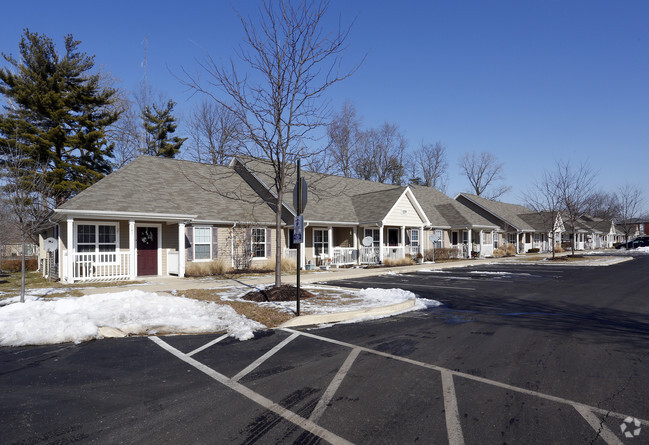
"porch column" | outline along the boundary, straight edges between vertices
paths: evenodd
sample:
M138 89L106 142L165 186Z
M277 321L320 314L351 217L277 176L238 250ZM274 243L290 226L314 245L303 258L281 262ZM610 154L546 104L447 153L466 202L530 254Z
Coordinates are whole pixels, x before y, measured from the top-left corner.
M405 258L406 243L405 230L405 226L401 226L401 242L400 244L402 248L402 258Z
M75 257L74 238L74 219L70 217L67 220L67 227L66 242L68 255L66 267L67 283L74 283L74 261Z
M472 230L470 229L467 230L468 234L467 242L468 246L468 253L467 251L468 258L471 258L472 244Z
M358 242L358 232L359 228L354 226L352 230L353 240L352 246L354 250L355 248L357 260L356 261L357 264L360 264L360 258Z
M136 257L135 234L135 220L129 220L129 271L130 278L133 280L136 276L136 270L135 263Z
M420 228L419 241L419 245L418 254L419 252L422 256L423 258L425 252L424 245L425 234L424 233L424 226L421 226Z
M184 278L186 258L185 257L185 223L179 223L178 226L178 278Z
M379 225L379 262L382 263L384 258L383 251L384 236L383 235L383 224Z
M483 230L480 230L479 233L479 257L483 257Z
M306 250L305 252L306 244L306 236L308 224L307 222L304 226L304 231L303 242L298 244L298 249L300 249L300 265L297 265L303 270L307 269L306 268L306 254L305 256Z
M328 257L332 259L333 262L333 230L332 226L328 226Z

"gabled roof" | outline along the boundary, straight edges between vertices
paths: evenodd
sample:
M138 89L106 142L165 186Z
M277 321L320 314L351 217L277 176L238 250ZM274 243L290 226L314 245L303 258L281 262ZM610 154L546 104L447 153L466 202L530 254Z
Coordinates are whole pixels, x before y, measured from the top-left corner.
M303 213L305 221L311 221L337 223L354 223L379 222L384 220L397 201L406 192L406 187L380 183L364 180L301 170L301 176L307 181L308 193L308 201ZM272 192L274 181L274 170L270 161L246 156L239 156L232 163L239 161L258 180ZM292 194L293 186L297 181L296 166L289 165L284 184L288 184L284 199L285 206L295 213L292 203Z
M497 229L495 225L477 213L434 188L425 186L410 185L417 200L428 217L433 227L446 228L452 228L483 227Z
M523 214L529 214L534 213L532 210L520 205L501 202L484 198L479 196L466 193L461 193L455 198L462 203L462 198L480 207L507 224L520 231L537 231L536 227L520 216Z
M110 174L69 200L57 209L57 213L100 212L107 214L133 213L157 215L171 215L170 219L190 218L198 221L229 222L274 222L275 218L274 213L238 174L228 167L181 160L145 156L141 156L117 171ZM248 205L242 206L242 201Z

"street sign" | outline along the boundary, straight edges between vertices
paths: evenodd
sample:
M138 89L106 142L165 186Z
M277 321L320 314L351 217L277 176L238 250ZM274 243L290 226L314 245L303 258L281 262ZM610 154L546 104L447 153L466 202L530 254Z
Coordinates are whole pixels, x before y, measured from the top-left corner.
M48 237L50 238L45 239L43 243L44 249L48 252L53 252L58 249L58 244L56 239L52 237Z
M303 212L306 206L308 197L307 190L307 183L305 179L301 178L301 190L302 204L300 210L299 205L298 199L300 191L299 190L298 183L296 183L293 193L293 205L295 210L300 214Z
M304 231L303 216L299 215L294 217L294 224L293 241L295 244L299 244L303 243L304 237Z

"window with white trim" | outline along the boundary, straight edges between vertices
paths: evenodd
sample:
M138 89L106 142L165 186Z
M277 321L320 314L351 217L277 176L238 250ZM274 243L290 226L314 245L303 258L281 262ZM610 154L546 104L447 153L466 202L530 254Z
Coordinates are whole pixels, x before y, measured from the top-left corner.
M492 233L490 232L483 232L483 238L482 243L487 245L492 244Z
M251 233L252 253L253 258L266 258L266 228L253 228Z
M211 227L194 227L194 260L210 260L212 248L211 247Z
M439 229L438 229L436 230L435 231L435 236L437 240L437 241L434 242L434 247L437 248L443 248L444 244L444 240L443 231Z
M417 229L412 229L410 235L410 245L413 247L419 247L419 230Z
M380 243L380 236L379 229L370 229L366 228L364 231L364 237L371 237L373 241L373 246L375 247L379 247Z
M328 237L328 229L313 229L313 238L314 256L318 256L323 253L328 253L328 244L329 246Z
M510 233L508 239L510 244L516 244L517 242L517 234L515 233Z
M77 224L76 249L77 253L96 253L117 252L117 224ZM101 261L116 261L115 255L109 255Z

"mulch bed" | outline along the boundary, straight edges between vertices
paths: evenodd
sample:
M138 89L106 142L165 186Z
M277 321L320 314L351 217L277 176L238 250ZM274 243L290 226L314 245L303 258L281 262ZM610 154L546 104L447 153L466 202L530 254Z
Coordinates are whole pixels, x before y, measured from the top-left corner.
M259 290L252 291L241 297L244 300L260 302L277 301L292 301L296 300L296 287L291 285L283 285L278 287L274 286ZM316 297L313 293L307 291L300 287L300 298L303 299Z

